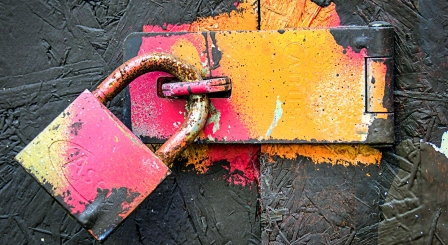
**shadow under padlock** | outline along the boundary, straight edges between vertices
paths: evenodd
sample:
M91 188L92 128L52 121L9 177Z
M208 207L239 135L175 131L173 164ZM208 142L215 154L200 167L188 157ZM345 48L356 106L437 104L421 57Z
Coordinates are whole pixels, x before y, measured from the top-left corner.
M170 172L168 167L187 145L193 141L203 128L207 118L209 99L204 95L189 95L189 112L186 120L176 133L154 154L122 123L104 106L111 100L125 87L138 76L151 71L164 71L170 73L179 79L188 82L201 80L201 75L194 67L175 57L167 54L154 53L135 57L119 67L92 92L86 90L55 119L14 158L67 210L98 240L103 241L156 187Z

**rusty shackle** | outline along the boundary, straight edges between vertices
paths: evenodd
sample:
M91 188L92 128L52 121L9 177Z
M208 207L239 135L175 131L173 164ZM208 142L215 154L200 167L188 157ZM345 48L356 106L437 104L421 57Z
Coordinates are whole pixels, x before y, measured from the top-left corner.
M158 71L163 71L171 74L181 81L189 82L200 81L202 77L198 69L181 59L172 55L163 53L150 53L132 58L123 64L110 74L92 93L101 103L105 104L110 101L130 83L139 76L149 72ZM184 122L180 128L154 153L168 166L181 154L188 144L192 143L201 131L206 122L208 114L209 98L205 95L189 95L187 103L189 106L188 114Z

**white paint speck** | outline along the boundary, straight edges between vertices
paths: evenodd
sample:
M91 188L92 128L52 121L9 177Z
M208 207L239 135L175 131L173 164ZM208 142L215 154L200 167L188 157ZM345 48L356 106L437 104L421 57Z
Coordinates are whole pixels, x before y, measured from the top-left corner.
M442 136L441 144L440 148L438 147L434 144L429 142L424 142L430 145L437 151L444 154L448 159L448 132L445 132Z
M277 126L278 122L281 118L283 113L283 110L281 106L282 106L282 102L280 100L280 96L277 96L276 104L276 108L274 112L274 116L271 124L265 135L265 138L268 138L272 133L273 129Z
M440 150L443 154L448 157L448 132L445 132L442 136L442 138Z

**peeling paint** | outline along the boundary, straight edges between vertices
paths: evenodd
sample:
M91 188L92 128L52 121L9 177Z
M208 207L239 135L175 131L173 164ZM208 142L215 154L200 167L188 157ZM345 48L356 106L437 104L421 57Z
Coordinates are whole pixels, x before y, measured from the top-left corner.
M207 58L212 68L211 77L228 76L232 83L232 95L228 98L218 98L210 100L219 113L220 123L231 125L231 130L223 130L209 123L199 139L235 143L251 142L270 143L284 142L343 143L363 143L367 140L372 124L377 119L389 116L366 112L366 73L365 60L367 56L367 49L354 50L350 47L339 46L332 33L332 29L316 29L311 30L259 31L196 33L179 33L167 36L163 34L144 35L140 53L158 49L167 50L183 57L190 57L192 63L201 66ZM133 129L136 134L151 139L168 139L174 130L168 127L174 121L181 121L179 113L179 101L158 98L150 91L156 89L154 85L137 82L130 86L131 96L136 103L132 103L132 112ZM150 74L141 79L155 79L160 75ZM272 122L270 112L276 111ZM149 107L158 104L157 108Z
M216 133L217 129L218 131L220 127L220 122L221 114L213 105L213 103L210 103L210 107L209 111L210 115L206 125L207 126L212 123L213 123L213 127L212 130L213 134ZM207 137L210 137L212 135L207 135Z
M441 139L441 143L440 147L439 147L433 143L429 142L425 142L422 140L421 139L421 143L425 143L431 145L436 151L441 153L445 155L448 159L448 131L443 133Z
M272 133L273 129L277 126L278 122L281 118L283 113L282 107L282 103L280 100L280 96L277 96L276 105L276 107L274 112L274 116L271 124L268 130L265 135L265 138L268 138Z

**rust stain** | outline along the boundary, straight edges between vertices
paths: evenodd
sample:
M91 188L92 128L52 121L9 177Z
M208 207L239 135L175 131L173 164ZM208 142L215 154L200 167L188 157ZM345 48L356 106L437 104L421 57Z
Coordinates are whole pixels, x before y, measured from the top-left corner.
M173 133L173 129L179 127L187 114L185 108L185 100L172 100L159 98L157 94L157 79L162 76L169 76L169 74L160 71L150 73L139 77L129 85L130 93L133 100L139 103L131 103L132 121L133 132L138 135L148 135L149 132L154 132L159 137L163 135L167 140ZM202 47L205 43L202 33L191 33L180 36L172 36L165 38L161 45L157 46L158 42L154 36L143 37L138 55L143 55L154 52L170 53L184 60L198 69L201 74L207 73L207 69L205 69L207 62L206 56ZM175 113L168 116L165 112L176 107ZM196 43L197 49L191 49L192 45L190 42ZM186 41L186 36L190 37ZM187 48L182 49L183 45ZM143 128L142 125L148 125Z
M380 151L367 145L310 145L312 144L294 145L291 144L287 145L272 144L274 145L262 145L261 152L268 155L271 160L273 156L277 156L288 159L296 159L298 155L310 158L314 163L319 164L328 163L334 165L342 165L346 166L353 165L355 166L359 164L368 165L374 164L375 165L379 165L382 155Z
M169 54L159 53L147 53L133 58L127 61L119 67L100 84L92 94L103 104L113 99L121 90L139 76L152 71L162 71L170 73L179 79L187 82L201 80L202 78L199 70L185 61ZM168 167L187 146L195 140L197 136L202 130L207 120L209 99L204 95L191 95L188 100L190 110L182 126L157 150L156 154Z

